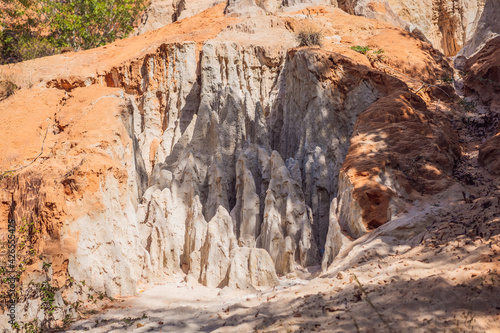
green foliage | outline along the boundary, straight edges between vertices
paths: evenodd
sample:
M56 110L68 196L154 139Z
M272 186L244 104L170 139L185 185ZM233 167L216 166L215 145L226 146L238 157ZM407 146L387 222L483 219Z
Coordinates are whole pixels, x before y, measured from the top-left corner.
M53 37L59 47L66 46L72 47L76 49L80 48L87 49L100 46L120 38L126 37L133 29L133 24L140 12L144 9L145 1L123 0L106 1L102 0L72 0L63 2L53 2L51 1L53 8L47 7L43 13L49 16L53 10L58 14L54 15L50 26L53 33Z
M41 283L40 290L42 304L42 308L47 312L45 313L51 316L56 308L58 308L54 305L55 299L55 293L57 290L57 288L53 287L48 281Z
M0 15L0 24L4 30L0 32L0 57L5 62L13 62L27 60L56 53L63 47L71 47L77 50L98 47L127 36L133 29L134 23L144 8L147 0L69 0L63 1L41 0L6 0L4 9Z
M27 333L41 333L42 331L40 327L37 319L33 319L32 321L24 323L24 328Z
M51 42L47 40L43 39L40 40L35 38L27 39L22 39L19 43L16 48L17 55L20 59L27 60L53 55L53 54L57 53L57 48L53 46Z
M370 53L366 53L370 50L368 47L357 46L355 47L351 47L351 49L356 50L361 53L366 54L367 57L371 63L380 62L384 62L385 57L384 55L385 51L382 49L375 50Z
M29 220L23 218L16 223L15 235L16 239L15 264L11 268L6 254L9 249L9 242L0 241L0 311L6 311L11 295L15 303L21 303L35 299L40 300L40 307L44 314L42 318L24 322L15 322L11 328L29 332L40 332L53 331L56 311L64 316L62 324L67 326L72 320L73 316L72 312L79 312L80 301L69 304L65 301L65 305L57 304L56 299L57 293L72 288L78 295L93 291L88 285L84 290L85 281L77 282L70 275L62 287L58 283L53 284L48 272L52 266L51 262L43 261L43 255L38 256L37 249L37 240L41 235L41 231L36 220ZM21 276L28 266L35 264L40 264L46 280L38 283L32 280L27 283L22 281ZM104 300L106 296L102 292L99 296L99 300ZM94 300L94 296L89 295L88 300ZM14 290L11 288L14 283Z
M323 36L322 32L313 26L309 25L304 27L303 27L296 32L295 38L300 47L305 46L310 47L317 46L321 47L322 45Z
M27 266L33 264L37 253L35 247L35 238L39 235L35 234L39 231L35 227L35 222L28 222L24 217L20 222L15 234L16 240L16 251L14 266L12 267L6 254L9 247L9 242L0 242L0 309L5 308L7 299L9 298L9 294L13 291L16 302L19 298L20 291L20 286L19 282L22 274L26 271ZM11 290L11 285L13 282L15 286L14 290Z
M372 49L368 48L370 47L357 45L356 46L352 46L351 49L357 52L363 54L365 54Z
M454 83L455 79L452 75L448 75L441 78L441 81L446 84L450 84Z

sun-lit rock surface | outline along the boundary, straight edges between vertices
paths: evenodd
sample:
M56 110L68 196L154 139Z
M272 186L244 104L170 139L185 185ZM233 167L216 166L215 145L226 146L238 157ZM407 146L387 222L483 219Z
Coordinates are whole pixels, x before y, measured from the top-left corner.
M51 318L30 299L17 304L23 321L35 319L47 327L76 313L69 303L81 302L98 308L74 281L84 281L88 292L114 297L136 296L140 288L180 276L189 285L255 291L281 284L278 277L292 277L320 266L323 271L338 269L361 251L349 254L356 239L368 239L367 233L381 227L403 243L404 233L390 223L430 198L448 190L454 198L463 191L453 173L463 158L455 120L448 110L457 106L448 100L457 96L439 80L453 74L450 61L428 43L405 30L404 24L364 12L355 12L372 18L350 15L326 3L304 9L308 2L288 2L282 12L274 2L250 3L232 0L190 17L189 6L170 3L179 22L93 50L59 55L1 67L23 89L0 102L1 217L6 221L14 199L14 217L32 219L41 233L33 239L39 255L20 278L25 283L50 277L53 285L63 290L57 300L58 312ZM473 72L498 81L494 40L466 64ZM293 34L307 24L323 31L323 47L298 48ZM465 86L489 106L497 106L498 92L494 86L482 87L466 78ZM494 137L481 146L478 161L494 174L497 163ZM412 223L405 232L419 234L430 225L426 219L424 224ZM378 12L393 3L357 3ZM464 44L456 42L443 42L448 55ZM357 45L370 47L365 55L350 48ZM6 235L7 224L1 221L1 232ZM3 173L27 165L18 171Z
M491 17L487 20L495 20L490 10L496 0L394 0L338 0L339 7L349 13L363 16L386 22L403 28L417 36L431 43L434 47L448 56L454 56L463 47L473 40L477 30L488 28L482 26L486 16Z

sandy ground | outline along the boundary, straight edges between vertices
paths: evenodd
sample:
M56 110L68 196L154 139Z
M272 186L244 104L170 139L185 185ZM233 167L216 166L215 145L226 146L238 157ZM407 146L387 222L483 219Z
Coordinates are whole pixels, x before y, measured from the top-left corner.
M268 303L268 299L287 291L308 284L308 281L299 279L282 279L281 285L274 288L253 293L237 290L208 288L198 284L190 285L185 282L183 276L179 275L171 278L172 282L154 286L144 290L136 297L118 300L114 302L109 310L104 313L95 315L74 324L68 332L87 330L94 332L147 332L151 331L166 332L189 332L212 331L223 325L222 320L235 309L239 307L252 309L260 306L264 303Z

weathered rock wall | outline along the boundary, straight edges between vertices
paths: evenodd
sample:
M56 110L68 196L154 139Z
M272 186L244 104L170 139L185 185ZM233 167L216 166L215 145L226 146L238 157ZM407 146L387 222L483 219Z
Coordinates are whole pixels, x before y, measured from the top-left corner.
M234 232L240 246L265 248L269 253L278 272L284 275L292 270L296 261L305 266L317 263L319 259L318 248L323 250L328 229L330 201L336 194L338 173L348 147L356 116L383 94L376 89L371 81L362 78L367 72L344 58L332 56L327 63L326 57L311 51L292 52L271 65L265 61L265 48L244 48L233 42L208 42L203 46L200 64L200 109L181 133L163 163L156 155L148 189L139 210L139 216L146 216L144 240L159 239L160 244L154 254L150 253L152 262L162 263L163 253L169 254L163 269L168 273L183 265L190 267L194 257L207 261L210 256L198 254L195 245L189 255L181 252L185 247L189 210L194 197L198 196L205 221L213 220L220 206L231 213ZM143 104L145 115L156 112L157 103ZM210 248L217 238L214 234L204 242L203 248ZM209 271L202 272L201 282L211 285ZM172 139L160 133L157 137L160 146ZM146 236L158 228L164 230L162 237ZM150 73L150 60L143 62L147 68L143 72ZM220 285L220 272L215 279L215 285ZM137 136L147 133L147 124ZM159 96L146 90L143 95ZM158 199L151 193L161 194L163 199ZM232 248L227 246L226 261ZM270 114L268 125L264 116ZM151 78L163 73L151 73ZM147 248L151 248L150 243L142 243ZM162 211L167 211L166 216L160 216Z
M464 81L464 92L467 97L479 102L478 104L486 107L489 111L480 126L484 128L489 137L483 142L479 148L478 163L492 174L496 175L500 174L500 127L497 128L500 110L500 36L490 39L474 56L468 59L465 64L464 71L466 73Z
M135 295L138 282L142 279L144 259L147 253L140 243L136 213L139 195L140 174L144 172L139 156L134 155L134 137L128 131L121 117L131 110L122 90L94 85L86 88L77 88L69 94L53 89L37 89L22 91L2 106L2 124L16 124L15 119L25 119L19 136L6 137L6 147L17 153L8 160L2 159L2 169L28 164L21 153L26 149L27 156L38 156L37 167L13 176L3 174L0 188L2 217L6 217L12 203L15 207L10 214L15 221L18 236L26 238L26 244L18 249L18 262L22 271L21 281L28 290L27 295L23 292L20 300L16 306L17 320L30 321L36 318L42 326L64 318L75 310L62 300L81 301L87 297L87 293L102 293L111 296ZM46 282L57 291L54 304L57 310L52 315L47 313L37 297L41 291L35 288ZM83 282L86 287L79 288L74 281ZM44 103L34 108L43 99ZM19 140L27 142L23 146Z
M301 251L304 264L315 262L314 244L308 231L312 220L307 216L300 185L286 189L291 179L290 173L278 153L271 153L270 144L264 113L268 112L276 97L280 74L284 64L284 58L270 66L265 63L265 50L257 47L244 49L235 42L205 42L200 61L200 102L198 111L164 160L155 164L150 181L151 188L145 192L169 194L162 200L155 200L152 207L148 197L144 198L138 214L146 217L153 222L144 222L154 228L177 231L170 244L160 245L160 252L175 253L168 261L173 265L164 268L170 272L183 265L191 267L194 257L202 259L200 283L217 286L222 282L223 272L216 273L206 267L218 265L223 261L229 263L233 245L227 247L223 255L208 255L219 239L227 239L217 231L230 229L230 233L235 235L240 246L261 246L267 249L280 272L287 273L292 269L296 252ZM199 200L204 221L211 221L208 225L219 222L222 212L231 212L232 218L224 224L225 228L216 228L214 232L208 233L205 241L191 247L190 253L182 253L185 242L191 242L186 224L191 223L187 216L196 196ZM286 257L282 252L282 246L274 241L277 232L284 239L289 236L293 254L292 258ZM289 212L289 222L283 219L291 204L302 205L301 213L297 216ZM157 206L162 211L170 211L165 218L151 217L150 209ZM161 262L158 254L150 255L155 262ZM295 190L297 198L289 197ZM276 211L267 217L266 211ZM287 197L293 200L287 205ZM287 223L292 224L291 229L286 227Z
M467 60L463 69L466 74L464 80L464 93L468 96L474 96L481 103L490 107L496 111L500 111L500 35L490 40L472 57Z
M393 93L378 100L359 116L354 131L347 156L340 172L339 199L339 223L351 236L356 238L374 229L391 220L399 213L405 209L405 203L412 201L424 194L435 194L449 187L453 182L452 173L455 162L460 155L458 140L449 123L440 115L429 111L421 98L407 91L394 89Z
M135 34L140 34L160 28L168 24L197 14L220 3L226 3L225 13L230 16L253 17L266 14L295 10L313 5L318 5L338 7L350 14L355 14L382 21L401 27L430 43L438 50L448 56L461 55L468 57L477 52L486 41L498 35L500 31L497 18L500 11L500 4L495 0L402 0L323 0L259 1L234 0L224 1L200 0L193 1L189 0L178 1L167 0L157 0L150 3Z
M353 232L348 226L356 223L371 224L366 213L350 216L360 209L345 210L352 205L368 211L379 204L357 199L355 186L348 187L348 178L339 173L346 157L358 116L393 89L407 89L404 83L334 53L308 49L285 51L270 50L262 46L243 47L237 43L214 41L204 43L200 55L195 42L164 44L155 52L127 66L115 67L103 76L102 82L111 87L119 87L126 92L118 97L126 107L119 114L127 138L127 149L116 146L108 153L131 170L122 176L104 177L100 186L102 208L80 212L61 237L83 230L76 252L72 254L68 268L70 275L88 281L111 296L133 294L136 281L160 280L182 268L197 280L208 285L219 286L230 283L222 271L215 272L211 266L226 262L223 271L227 271L236 247L261 248L267 250L277 272L283 274L291 272L297 264L306 266L318 263L327 243L329 256L336 252L327 234L334 218L354 237L363 233ZM214 244L233 237L235 241L223 246L223 254L212 253ZM59 127L74 126L70 119L60 116ZM332 215L331 202L338 195L339 209ZM96 200L82 197L78 204L87 207ZM103 269L109 262L120 264L112 271ZM90 253L100 253L99 260L88 259ZM112 240L115 231L122 235L123 240ZM125 261L125 254L130 252L138 256ZM398 183L389 175L382 181ZM389 217L377 221L378 225L390 221ZM396 197L396 192L382 191ZM110 225L113 233L106 232Z
M20 165L38 152L41 135L38 127L47 117L53 121L47 143L48 150L35 174L24 172L2 185L2 216L7 213L12 191L15 197L33 181L51 198L18 205L16 213L19 218L34 207L47 217L36 221L44 226L43 235L62 255L46 258L53 262L52 270L44 273L40 262L36 261L37 278L47 276L64 284L71 277L108 296L133 295L139 282L164 281L167 276L183 271L188 282L198 282L213 287L253 288L277 284L277 274L288 274L298 266L329 265L348 240L389 221L416 197L409 187L423 184L425 192L440 191L450 182L447 176L457 154L454 138L438 131L449 132L446 123L431 113L403 82L373 68L368 58L342 46L337 49L353 58L314 48L291 49L285 26L303 19L304 14L294 14L282 20L274 17L237 22L213 39L227 23L209 12L200 15L205 23L217 19L217 30L210 32L208 40L193 42L159 42L145 51L145 40L130 49L139 55L115 59L97 68L95 73L87 69L75 81L61 70L46 80L41 92L26 99L34 90L24 90L1 108L22 110L1 113L6 123L18 126L7 130L27 134L25 142L6 135L8 144L1 156L3 165ZM366 18L359 18L364 41L383 30L400 39L427 73L429 83L444 70L428 45L385 23L374 26ZM322 9L314 14L338 25L354 18L338 10L332 12ZM416 76L415 62L402 61L386 46L390 66L397 62L401 71ZM282 46L260 41L259 24L268 24L274 39L284 41ZM164 30L172 34L189 22L185 21ZM109 48L116 57L123 44L116 43ZM248 31L245 39L221 40ZM83 299L72 290L61 298ZM17 119L34 119L25 129ZM29 147L17 156L13 147ZM38 103L43 104L37 113L30 108ZM104 59L104 48L95 52ZM410 161L415 170L405 170ZM27 281L36 275L22 276ZM33 312L24 316L31 321Z
M195 44L163 45L162 51L144 61L135 71L146 74L138 82L126 81L132 74L127 66L105 82L111 85L124 85L127 91L139 93L134 103L135 134L138 138L142 159L149 157L150 165L146 164L149 188L145 192L138 209L142 245L149 253L147 266L151 267L155 280L182 268L194 279L207 285L220 286L229 284L222 271L229 272L233 250L238 247L263 248L267 250L277 272L282 275L291 272L297 264L308 266L319 262L326 245L330 258L338 249L338 232L327 238L331 221L337 219L345 232L355 237L388 221L403 210L410 190L400 190L409 185L390 172L374 180L376 190L373 195L386 197L393 205L382 205L376 200L359 198L357 187L347 175L350 165L344 166L345 174L340 172L349 149L357 117L393 90L408 91L404 83L333 53L311 50L272 51L260 46L243 47L234 42L208 41L203 45L198 66L185 67L186 62L197 58ZM440 170L449 175L456 153L452 139L446 138L446 147L438 147L449 157L432 156ZM181 88L171 77L190 77ZM339 208L332 214L331 203L338 194ZM388 146L388 152L399 149L395 138ZM416 117L417 126L425 126L425 117ZM210 251L217 242L223 253L214 253ZM418 130L412 136L413 141L424 139ZM450 181L442 180L437 190L445 188ZM430 140L430 146L444 140L437 137ZM168 119L167 125L161 126L158 118ZM390 98L395 107L398 96L394 95ZM226 240L234 237L235 241L224 245ZM210 269L214 265L223 265L216 270ZM351 158L360 159L357 151ZM176 102L165 102L169 98Z
M463 48L459 51L458 55L468 58L472 56L483 48L488 41L500 35L500 22L498 18L500 15L500 2L493 0L486 0L482 11L479 10L473 25L466 31L466 41Z
M402 0L354 0L352 1L339 1L339 7L352 14L360 15L387 22L405 29L428 41L436 48L448 56L453 56L472 39L484 16L489 14L484 11L486 0ZM493 0L487 6L493 6Z

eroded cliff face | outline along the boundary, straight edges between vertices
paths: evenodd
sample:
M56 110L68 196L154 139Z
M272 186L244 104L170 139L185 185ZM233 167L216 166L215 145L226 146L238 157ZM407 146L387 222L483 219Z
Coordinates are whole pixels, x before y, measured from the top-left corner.
M479 149L478 161L480 165L486 168L491 174L496 175L500 174L500 129L499 125L500 101L500 37L496 37L485 43L484 47L472 57L467 60L464 67L466 73L464 81L464 92L467 97L472 99L474 106L482 105L487 111L478 122L477 126L481 127L487 139L483 141Z
M482 49L488 41L500 35L500 23L498 19L500 15L500 2L493 0L486 0L483 8L477 21L472 27L472 29L467 30L466 38L466 42L463 47L459 52L458 55L468 58L472 56Z
M448 56L453 56L459 53L468 57L477 51L484 42L499 34L497 19L500 5L494 0L362 0L323 0L263 1L232 0L227 2L225 12L229 15L243 17L251 17L282 12L288 12L313 5L321 5L341 8L347 13L363 16L385 22L402 28L430 43L438 50ZM178 2L170 0L157 0L152 2L146 11L137 32L139 34L156 29L175 21L192 16L220 2L187 0Z
M7 135L3 152L2 167L5 171L10 165L27 166L27 170L14 174L2 173L2 218L12 217L15 221L16 233L21 243L17 253L22 290L16 309L17 321L36 321L46 327L53 319L60 320L75 312L74 303L95 292L111 295L135 295L137 282L141 276L146 251L141 248L136 213L139 191L137 184L143 169L134 155L134 140L121 117L128 113L129 107L122 90L95 85L85 88L76 88L70 94L60 90L34 89L19 92L2 105L2 126ZM55 292L51 305L55 309L51 315L47 314L47 299L40 292L40 286L47 283ZM31 169L25 156L38 156ZM7 319L1 322L7 327ZM17 135L11 133L16 129Z
M200 63L200 87L193 89L200 94L197 99L188 94L176 102L180 109L172 108L169 121L173 128L166 127L162 133L158 124L150 123L159 130L153 138L147 120L158 120L148 115L158 111L156 103L143 103L144 114L136 119L146 126L135 126L137 137L148 137L141 146L142 156L152 159L147 190L138 209L143 245L149 252L152 270L157 278L174 273L181 265L196 280L211 286L224 286L225 273L230 269L231 252L238 247L263 248L268 252L278 274L289 274L297 263L304 267L320 262L320 254L324 251L330 220L330 206L339 189L339 174L349 147L357 116L393 89L408 90L404 83L381 73L377 73L342 56L309 50L282 52L272 64L259 59L269 58L263 48L243 48L235 42L208 41L203 45ZM343 181L339 198L340 223L351 236L358 237L367 231L387 222L404 208L404 197L409 195L399 189L411 186L389 172L375 180L374 196L383 196L400 204L384 205L376 199L365 200L355 195L354 187ZM442 182L434 191L445 189L457 151L453 139L438 136L429 138L429 145L438 147L429 159L434 162L442 151L443 158L436 161L438 175L430 176L430 183ZM412 140L422 143L427 134L423 120L417 116L414 120L418 129L412 132ZM397 96L391 96L383 109L405 109L405 105L397 105ZM144 63L153 78L164 72L154 72L152 59ZM353 205L381 216L375 219L368 213L357 213ZM186 97L199 107L195 113L188 110ZM412 153L426 161L419 153L428 150L423 144ZM397 135L389 145L388 154L397 148ZM373 159L372 163L383 166L389 162ZM344 172L353 172L357 166L347 165ZM159 96L157 92L145 91L143 96ZM211 253L214 244L219 244L220 253ZM357 161L362 153L354 152L352 158ZM183 71L183 67L173 63L175 70ZM184 127L179 125L184 114L186 118ZM393 188L380 188L382 182ZM421 100L419 108L426 108ZM366 187L359 190L366 195ZM391 123L398 120L389 116ZM432 192L424 187L421 192ZM395 170L402 167L396 163Z
M23 144L5 128L6 151L2 153L2 170L21 164L38 149L43 128L49 127L45 151L34 165L2 180L2 216L7 216L12 198L16 201L15 217L19 220L34 209L42 237L34 242L40 254L55 253L46 259L54 264L48 273L36 259L22 280L51 278L61 289L65 285L55 320L73 312L62 299L82 299L68 278L84 282L95 291L112 297L134 295L138 284L157 282L182 271L188 281L212 287L256 288L278 284L277 275L286 275L296 268L320 264L326 269L347 242L385 223L407 208L418 195L439 192L451 184L450 174L459 149L446 121L429 111L424 101L410 90L405 82L377 69L370 60L346 47L363 39L387 51L387 68L404 72L409 79L427 68L425 80L431 83L450 70L445 61L423 43L398 28L361 18L345 36L347 46L329 40L324 50L309 48L293 49L292 31L304 22L306 12L324 24L329 35L340 33L338 25L357 18L324 8L280 16L241 20L223 18L223 5L199 15L199 20L217 26L208 32L185 21L165 30L144 37L156 40L146 52L142 44L128 48L121 42L96 52L95 57L105 57L106 51L117 57L93 69L90 63L79 77L65 77L65 70L41 77L39 86L15 95L1 105L5 124L16 123L29 145L21 154L15 149ZM384 40L376 39L381 32L394 33L417 59L410 64ZM35 307L22 318L48 320L44 313ZM35 183L39 199L28 197L27 185ZM261 42L263 33L278 38L280 43ZM17 119L31 118L30 126L24 128ZM174 34L182 26L185 40ZM117 54L120 47L134 55ZM52 244L55 251L49 253L45 244ZM61 57L38 61L61 61ZM48 125L37 128L48 117ZM38 111L29 105L43 105ZM414 169L405 169L410 160ZM19 309L31 302L28 298Z
M453 56L472 39L483 17L491 15L483 11L487 2L492 3L496 1L478 0L427 0L423 1L407 0L357 0L347 1L339 1L339 7L349 13L368 17L383 21L399 26L429 42L436 48L448 56Z

